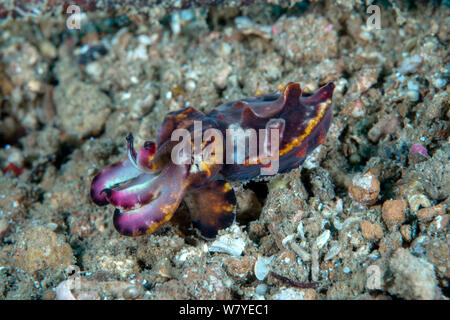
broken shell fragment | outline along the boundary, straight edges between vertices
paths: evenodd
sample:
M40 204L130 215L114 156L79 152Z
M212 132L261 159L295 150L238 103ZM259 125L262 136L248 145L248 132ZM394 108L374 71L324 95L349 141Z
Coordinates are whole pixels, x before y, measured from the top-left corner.
M258 280L262 281L266 278L270 271L270 267L269 266L273 259L273 255L272 257L263 257L259 256L257 260L254 267L255 275Z

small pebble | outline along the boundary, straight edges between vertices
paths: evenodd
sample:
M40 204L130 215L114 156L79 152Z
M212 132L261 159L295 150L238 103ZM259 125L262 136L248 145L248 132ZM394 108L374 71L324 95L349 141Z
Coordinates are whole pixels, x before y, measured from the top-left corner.
M188 9L184 9L186 10L181 10L180 15L181 20L187 21L194 20L195 18L195 16L192 10Z
M426 147L425 147L420 144L412 144L409 150L410 155L411 154L420 154L427 158L429 158Z
M447 85L448 81L446 79L438 78L437 79L433 79L432 83L436 88L441 89L445 87Z
M427 208L431 206L431 202L430 201L424 194L420 193L416 194L414 194L410 196L408 196L408 202L410 210L411 213L416 214L420 207Z
M331 234L330 230L325 230L316 240L317 247L320 249L321 248L326 244L330 237L330 233Z
M50 222L49 222L46 226L49 230L54 231L58 228L58 225L56 223Z
M334 246L329 249L324 258L324 261L326 261L330 260L334 258L340 253L342 248L339 246Z
M57 55L57 50L53 44L49 41L47 40L45 40L41 42L39 48L42 54L47 57L51 58L55 58Z
M413 81L409 80L407 85L409 90L418 91L419 89L419 87L417 83Z
M267 285L265 284L260 284L256 287L255 292L256 294L260 295L264 295L267 291Z
M225 88L227 79L231 73L232 71L232 67L229 65L227 64L218 70L217 71L215 77L213 78L213 82L216 87L220 89L221 89Z
M226 57L230 55L232 51L232 46L227 43L221 43L217 49L217 54L223 57Z
M138 40L140 44L147 46L152 44L154 42L154 38L144 34L142 34L138 36Z
M428 222L432 220L435 216L439 215L443 215L445 213L445 209L442 205L438 205L432 207L419 209L417 213L417 217L420 222Z
M418 257L410 253L410 250L403 248L398 248L389 261L389 266L393 274L393 282L387 289L389 293L407 300L432 300L439 299L440 292L433 265L424 257Z
M187 91L189 92L193 92L196 88L196 84L194 80L190 79L189 78L186 82L185 86Z
M414 240L410 246L411 252L415 254L422 255L426 253L426 247L428 244L430 240L428 236L424 235L420 236L415 239Z
M445 215L440 215L435 218L431 224L432 228L438 232L439 232L446 229L449 223L450 217L450 215L448 214L443 214Z
M402 236L405 241L410 242L412 239L412 230L410 225L402 225L400 228L400 232Z
M226 253L235 256L240 256L243 252L246 246L245 240L242 235L239 231L238 228L234 228L235 233L231 234L225 234L221 236L216 240L209 245L209 252L217 252Z
M416 90L409 90L404 93L404 95L407 99L412 102L416 102L420 100L420 92Z
M180 14L179 12L174 12L171 16L170 26L172 31L175 35L178 35L181 31Z
M401 225L404 221L406 217L406 212L407 204L405 200L388 200L383 203L382 210L382 217L387 226L391 227Z
M9 225L7 220L5 219L0 219L0 237L3 237L6 232L8 229Z
M381 227L376 223L372 223L368 221L363 221L361 224L361 230L364 238L369 240L373 240L380 239L383 237L383 231Z
M417 69L420 65L422 63L422 59L418 54L414 55L414 56L406 58L402 63L398 70L399 72L404 74L411 73L417 70Z
M377 201L380 190L380 183L377 177L368 171L367 173L359 173L353 177L348 191L350 195L353 200L361 205L365 206L374 204Z
M142 290L141 290L135 286L129 286L123 291L123 295L124 299L133 300L138 299L142 294Z

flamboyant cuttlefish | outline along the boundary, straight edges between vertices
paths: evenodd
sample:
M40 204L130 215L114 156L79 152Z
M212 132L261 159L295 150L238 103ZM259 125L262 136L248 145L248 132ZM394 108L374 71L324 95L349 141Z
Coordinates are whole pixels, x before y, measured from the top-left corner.
M246 181L260 176L262 170L268 166L267 159L262 159L269 155L276 156L278 172L285 172L298 167L305 159L307 155L319 145L323 144L332 119L332 96L335 84L329 83L312 95L302 94L299 84L289 83L280 90L274 93L256 96L226 103L215 108L207 115L191 107L169 113L158 129L156 143L148 140L138 154L135 152L132 134L127 135L127 147L128 159L116 163L100 172L92 181L91 196L94 202L101 206L109 203L116 207L113 219L114 226L122 235L135 236L152 232L171 219L183 199L187 204L193 224L199 229L202 235L208 238L215 237L218 231L231 225L235 218L234 210L236 199L233 189L227 181ZM197 156L208 147L213 155L233 153L232 159L236 160L235 150L237 146L216 138L218 133L226 136L230 127L245 135L244 143L248 143L247 129L264 132L275 129L276 139L272 139L272 132L256 136L258 154L251 153L249 147L240 155L243 161L213 161ZM189 133L188 146L196 150L191 156L185 154L186 150L174 152L178 145L178 139L173 137L175 132ZM183 155L185 159L196 161L174 162L174 154ZM274 146L277 141L276 154L267 151ZM201 129L195 128L200 121ZM212 131L215 135L205 135Z

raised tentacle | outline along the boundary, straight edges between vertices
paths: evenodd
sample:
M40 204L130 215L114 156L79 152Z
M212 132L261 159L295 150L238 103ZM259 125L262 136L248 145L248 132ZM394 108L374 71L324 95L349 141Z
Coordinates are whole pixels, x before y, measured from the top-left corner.
M153 161L157 150L156 144L151 141L146 141L143 148L137 154L134 148L134 138L132 134L133 133L129 133L126 138L127 144L127 152L128 158L135 168L143 172L151 172L159 168L154 165Z
M140 167L144 168L148 168L150 170L154 170L152 166L152 162L155 156L157 149L157 147L155 143L151 141L146 141L137 156L137 162L139 166Z

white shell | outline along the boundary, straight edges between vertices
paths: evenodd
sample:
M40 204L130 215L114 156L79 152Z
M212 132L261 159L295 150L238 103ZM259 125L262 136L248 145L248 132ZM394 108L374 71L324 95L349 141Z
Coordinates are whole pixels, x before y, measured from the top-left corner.
M254 270L256 278L261 281L262 281L266 278L270 271L270 270L269 266L273 259L273 257L263 257L259 256L255 264Z
M330 237L330 230L325 230L316 240L317 247L320 249L321 248L326 244Z
M217 252L226 253L235 256L240 256L243 252L246 246L245 240L244 236L237 226L232 226L231 229L232 233L228 233L221 236L219 238L209 245L209 252Z

